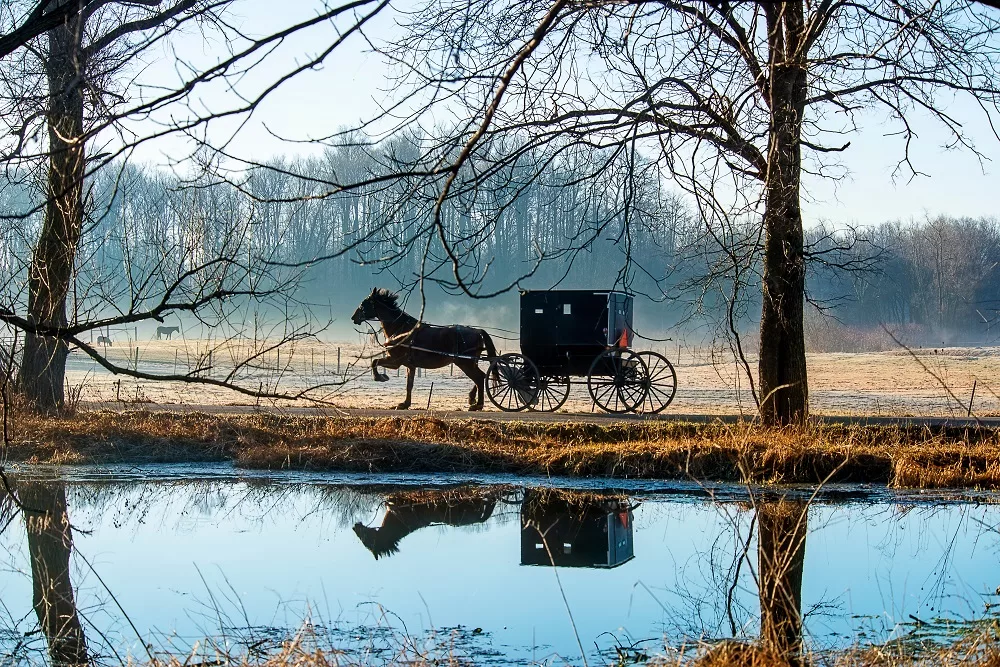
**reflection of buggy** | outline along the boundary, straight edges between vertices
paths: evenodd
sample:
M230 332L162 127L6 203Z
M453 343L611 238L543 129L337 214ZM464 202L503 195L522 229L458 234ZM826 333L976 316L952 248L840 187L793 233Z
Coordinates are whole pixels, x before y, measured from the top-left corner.
M565 496L555 490L527 489L521 511L521 564L568 567L613 568L633 559L633 514L626 498Z
M676 374L670 362L660 354L650 351L634 352L628 348L633 337L632 318L632 297L619 292L574 290L547 291L522 291L520 305L521 354L509 353L492 359L487 376L486 392L492 403L504 411L534 410L553 411L562 406L568 397L573 377L585 377L589 393L595 404L606 411L614 413L658 413L672 401L676 391Z

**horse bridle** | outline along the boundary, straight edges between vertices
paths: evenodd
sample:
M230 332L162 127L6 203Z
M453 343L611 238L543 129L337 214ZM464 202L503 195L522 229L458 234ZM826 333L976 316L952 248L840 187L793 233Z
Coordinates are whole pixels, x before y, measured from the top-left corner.
M385 342L379 340L378 330L372 324L372 320L369 319L364 322L368 324L377 343L380 347L386 348ZM406 315L406 313L400 308L398 314L393 320L389 321L391 325ZM375 320L382 322L381 319L376 316Z

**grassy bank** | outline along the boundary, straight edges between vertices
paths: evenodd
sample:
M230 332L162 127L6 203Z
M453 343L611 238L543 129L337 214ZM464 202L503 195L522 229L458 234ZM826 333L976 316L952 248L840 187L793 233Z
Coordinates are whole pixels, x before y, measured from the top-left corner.
M418 415L387 418L339 418L262 415L221 415L100 411L55 420L23 415L12 423L8 460L44 463L233 461L242 467L377 472L466 472L679 479L769 483L864 482L916 488L953 487L1000 488L1000 433L995 429L933 429L922 427L842 425L816 425L801 429L768 430L752 424L658 422L593 424L507 422L469 419L447 420Z
M635 665L643 667L954 667L1000 667L1000 647L997 643L997 628L986 628L979 632L958 639L950 646L929 647L915 653L895 642L878 646L853 648L812 653L785 655L758 642L729 640L713 644L701 642L675 649L663 651L644 649L620 650L617 662L600 664ZM222 663L236 667L369 667L374 664L391 667L473 667L478 663L455 650L462 645L445 637L438 650L422 650L420 643L401 640L396 655L380 655L375 662L368 656L361 658L333 647L322 650L297 640L286 643L274 654L256 660L229 657ZM185 667L192 663L192 656L176 658L160 659L148 663L148 667ZM204 665L210 661L199 661L193 664Z

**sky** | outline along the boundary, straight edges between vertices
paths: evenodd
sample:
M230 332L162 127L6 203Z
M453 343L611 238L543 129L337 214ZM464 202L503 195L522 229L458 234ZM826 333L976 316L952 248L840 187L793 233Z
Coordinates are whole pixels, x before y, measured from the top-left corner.
M918 128L919 139L912 151L915 165L923 174L893 173L903 152L902 139L886 134L886 120L876 114L862 118L862 130L850 136L851 146L839 158L847 174L837 181L806 175L803 181L803 210L807 223L823 221L835 224L871 225L890 220L919 220L939 214L976 217L1000 215L1000 144L979 110L960 102L946 108L967 126L986 159L985 163L967 151L947 150L948 138L936 124L920 116L907 119ZM277 155L295 155L317 150L300 140L324 136L374 115L393 91L388 66L359 35L353 35L326 62L323 67L300 74L269 97L243 126L230 148L235 152L262 160ZM271 28L311 14L320 3L305 0L277 3L267 0L243 0L229 20L251 34L266 34ZM247 91L329 45L331 28L327 25L296 36L238 83ZM174 46L185 60L214 59L222 45L190 34ZM184 156L187 146L178 137L140 148L135 157L150 163L166 163L165 155ZM375 17L365 32L375 40L397 33L397 9L413 4L406 0ZM161 51L142 74L151 80L172 75L177 62L171 51ZM204 95L203 103L217 108L231 99L231 90L217 87ZM222 123L215 127L219 137L231 134Z

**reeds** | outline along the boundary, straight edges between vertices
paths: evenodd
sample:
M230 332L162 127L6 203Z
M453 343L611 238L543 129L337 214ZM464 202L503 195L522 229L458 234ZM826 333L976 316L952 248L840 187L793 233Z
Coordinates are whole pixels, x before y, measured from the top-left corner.
M232 461L243 467L374 472L439 472L498 473L674 479L744 483L792 483L855 482L914 488L1000 488L1000 433L994 428L944 428L819 424L797 429L767 429L752 423L619 422L615 423L538 423L410 416L379 418L185 414L139 411L93 411L57 420L24 415L16 422L7 460L43 463Z

